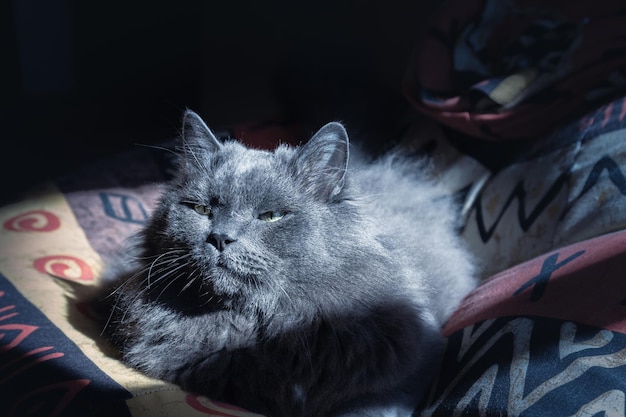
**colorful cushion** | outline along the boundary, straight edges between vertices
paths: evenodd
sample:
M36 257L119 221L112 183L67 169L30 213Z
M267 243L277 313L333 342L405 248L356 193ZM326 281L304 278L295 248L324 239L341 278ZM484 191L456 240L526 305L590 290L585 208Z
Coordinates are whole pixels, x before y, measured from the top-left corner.
M469 296L449 321L444 331L449 339L439 378L433 385L420 416L484 415L537 416L623 416L626 412L626 286L623 275L626 265L626 231L620 231L558 249L496 275Z

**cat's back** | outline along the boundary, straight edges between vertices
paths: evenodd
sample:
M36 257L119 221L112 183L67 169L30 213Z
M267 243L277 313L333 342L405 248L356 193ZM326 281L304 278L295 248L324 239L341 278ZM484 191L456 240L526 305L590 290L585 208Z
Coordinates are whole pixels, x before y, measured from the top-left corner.
M376 227L378 236L390 253L407 270L406 285L429 289L433 310L440 321L447 319L453 308L476 285L474 263L458 232L459 208L447 190L438 184L429 169L427 161L413 159L398 153L391 153L370 162L357 156L352 168L353 182L361 194L363 212Z

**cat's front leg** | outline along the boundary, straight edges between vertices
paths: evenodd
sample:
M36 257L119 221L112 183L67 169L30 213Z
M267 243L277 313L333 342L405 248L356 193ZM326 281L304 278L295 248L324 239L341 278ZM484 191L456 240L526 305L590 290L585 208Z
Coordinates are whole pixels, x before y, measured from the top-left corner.
M203 369L211 368L214 363L217 370L223 366L216 364L230 352L255 345L257 337L257 326L253 318L230 311L219 311L197 316L186 316L161 306L159 306L143 313L134 324L134 334L122 353L124 361L153 377L180 384L183 377L189 378L201 363Z

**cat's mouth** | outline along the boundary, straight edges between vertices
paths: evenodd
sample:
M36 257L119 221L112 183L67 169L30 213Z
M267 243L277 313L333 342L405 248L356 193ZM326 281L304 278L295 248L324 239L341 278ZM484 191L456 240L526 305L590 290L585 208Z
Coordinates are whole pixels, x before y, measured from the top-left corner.
M223 294L228 294L233 295L239 293L251 285L258 286L258 280L256 276L236 262L226 256L221 255L216 258L211 275L211 279L214 290Z
M221 253L216 257L215 262L215 267L221 270L226 271L236 276L242 274L243 270L243 265L234 258L225 253Z
M217 257L216 262L216 266L220 268L227 269L229 269L228 262L223 255L221 255Z
M239 277L227 268L216 265L211 274L211 283L215 293L225 296L232 296L240 293L243 289L242 281Z
M232 277L237 277L237 270L233 264L227 258L223 256L220 256L216 259L215 264L215 268L222 273L224 273L234 276Z

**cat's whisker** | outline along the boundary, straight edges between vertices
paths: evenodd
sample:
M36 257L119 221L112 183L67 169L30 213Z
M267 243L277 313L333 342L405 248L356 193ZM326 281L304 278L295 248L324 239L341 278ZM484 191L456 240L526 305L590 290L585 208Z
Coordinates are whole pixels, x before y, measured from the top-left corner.
M159 256L152 262L148 271L147 278L148 276L147 284L147 288L149 289L151 285L150 280L152 270L155 265L162 257L167 255L171 253L171 251L169 252L163 253L163 254Z
M175 262L186 257L190 256L190 254L185 254L181 256L173 256L176 254L184 251L180 249L176 249L164 253L157 256L146 257L145 259L154 258L152 257L160 258L168 254L171 258L163 260L157 264L153 263L140 269L134 274L125 280L125 282L114 289L108 296L109 297L118 293L122 291L129 283L145 274L145 272L156 266L159 266Z
M188 263L185 262L185 263L178 264L175 268L171 269L165 273L159 276L157 279L160 281L166 278L180 269L188 266ZM159 273L163 271L164 270L160 270Z
M202 166L202 165L198 157L194 151L193 147L188 145L189 144L185 144L184 147L184 148L187 152L191 154L191 155L194 159L199 167Z
M125 320L126 314L131 307L133 305L150 290L149 289L148 287L144 287L140 290L139 290L131 300L131 301L126 303L128 307L122 316L120 320L122 322ZM154 284L157 285L162 282L166 279L166 277L160 276L155 280Z
M139 143L138 146L141 146L147 148L163 151L167 152L173 154L171 155L179 156L179 154L173 150L163 146L151 145L147 144L143 144Z
M147 267L140 270L127 279L124 283L114 289L108 296L109 297L116 295L119 297L133 281L144 276L148 269ZM139 285L141 286L149 280L149 277L145 277ZM150 288L144 285L144 288L138 291L143 292L146 288ZM161 271L166 270L171 267L166 267L159 270ZM172 265L175 266L176 264Z
M135 274L132 278L133 279L140 277L144 278L141 284L147 284L146 287L150 288L150 278L155 274L159 274L164 272L171 268L175 267L180 264L176 263L176 259L172 260L164 261L158 264L154 265L147 266L141 269L139 273ZM154 269L156 266L158 269Z
M207 291L205 292L200 294L200 298L205 298L203 297L209 296L208 299L199 305L200 308L204 307L210 304L215 298L215 294L209 291ZM221 302L222 300L223 299L219 299L218 302Z
M129 255L129 258L135 260L148 260L152 259L157 258L163 255L163 253L158 254L145 256L139 256L137 255L133 256ZM172 254L173 253L183 253L187 252L186 249L178 247L162 247L161 250L166 250L168 251L164 253Z
M138 296L142 296L152 289L154 288L158 288L159 285L165 282L168 282L168 277L175 272L181 268L185 266L185 264L177 266L178 267L169 271L162 275L157 276L157 277L152 283L152 287L145 286L138 291ZM158 275L161 271L155 271ZM133 300L134 301L138 299L136 296Z
M158 301L160 298L171 285L179 279L184 276L185 276L185 273L184 272L180 274L173 279L170 280L167 285L163 288L159 294L155 299L155 301Z
M139 290L128 304L129 308L133 304L149 290L151 286L158 285L165 280L170 275L188 264L187 262L180 263L180 261L191 256L189 253L179 256L174 256L181 250L171 250L156 257L155 261L140 270L128 279L113 292L110 296L118 292L118 296L111 313L104 327L105 328L109 325L113 312L117 307L120 294L125 286L129 285L131 281L147 273L149 275L142 281L150 283ZM149 281L153 273L160 275L152 282ZM161 262L155 264L156 260L164 257L164 255L172 256L169 258L161 259ZM124 321L126 316L126 310L119 321ZM159 267L166 264L168 266ZM159 269L154 270L154 266Z
M114 315L114 313L117 307L117 303L116 303L111 310L111 311L108 316L107 319L102 327L102 328L99 335L102 337L103 335L104 337L107 327L109 326Z
M150 290L152 286L157 284L161 281L166 278L174 272L178 270L183 267L187 266L187 263L179 263L180 259L178 258L172 261L166 263L169 265L160 268L157 270L150 270L147 275L143 282L148 284L144 286L143 290ZM153 276L157 276L156 280L153 282L150 281Z
M188 281L183 288L179 291L179 295L180 295L192 285L198 278L197 276L196 276L192 278L193 274L193 273L189 275L188 280Z
M139 295L143 295L147 293L154 288L158 287L162 282L166 280L167 277L162 276L158 276L152 283L150 287L143 285L140 290L138 290ZM143 282L147 282L147 277L146 279L145 278Z

